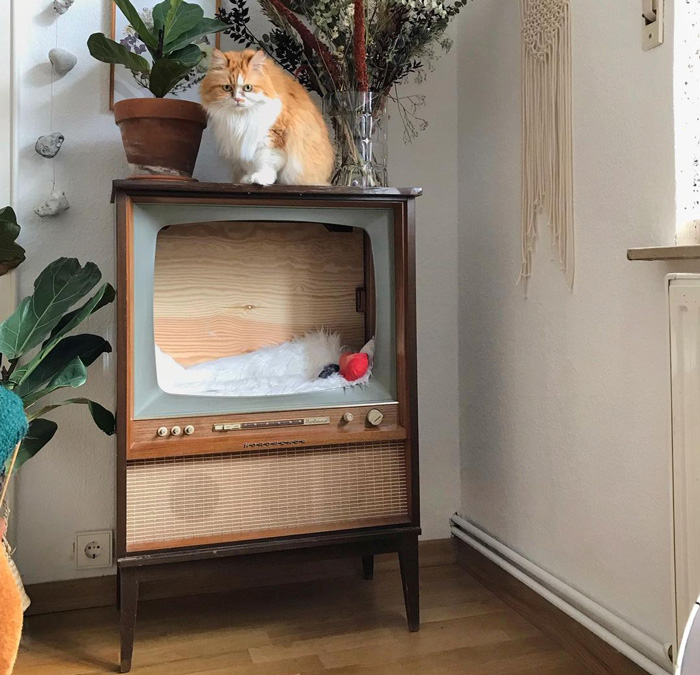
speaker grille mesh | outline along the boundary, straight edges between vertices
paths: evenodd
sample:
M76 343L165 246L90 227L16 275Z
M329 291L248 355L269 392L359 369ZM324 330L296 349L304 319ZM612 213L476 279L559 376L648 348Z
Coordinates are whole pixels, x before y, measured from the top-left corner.
M127 508L126 529L127 547L201 537L216 537L269 530L287 529L395 517L399 520L408 514L404 446L403 441L391 441L303 448L292 448L192 457L143 460L130 463L127 468Z

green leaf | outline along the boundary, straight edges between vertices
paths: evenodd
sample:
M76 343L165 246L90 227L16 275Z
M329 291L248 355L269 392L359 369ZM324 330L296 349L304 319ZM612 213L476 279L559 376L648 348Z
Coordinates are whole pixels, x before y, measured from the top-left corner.
M164 58L156 61L152 70L149 83L149 89L156 97L161 98L171 91L191 70L193 66L190 62L186 62Z
M111 345L102 337L90 334L81 334L64 338L47 354L39 353L33 358L39 362L35 365L31 362L26 366L14 372L12 378L16 384L13 390L19 397L24 397L38 389L55 377L57 373L63 371L74 358L78 358L87 369L102 353L108 353L112 351Z
M0 209L0 275L3 275L20 264L25 260L25 249L19 245L15 241L19 235L20 230L15 213L10 206Z
M98 403L93 401L87 401L89 411L97 427L107 435L114 435L116 431L116 420L114 414Z
M60 258L48 266L35 281L33 294L23 299L13 314L0 324L0 351L9 359L17 359L41 342L56 326L65 312L89 292L100 279L101 274L95 263L87 263L83 268L75 258Z
M15 469L19 469L24 463L36 455L54 436L58 427L56 423L50 420L38 418L30 421L28 433L21 443L16 462Z
M82 323L87 317L96 311L98 307L106 304L104 301L105 296L111 296L113 300L115 293L113 287L109 284L105 282L90 299L75 312L72 312L68 322L61 322L60 329L57 324L57 330L52 332L49 344L45 349L51 345L55 345L59 339Z
M70 323L73 326L69 330L75 327L85 318L90 314L94 313L103 307L113 302L116 296L114 288L108 282L100 288L96 294L100 298L97 302L93 303L94 297L87 301L85 304L73 311L66 313L57 324L50 334L49 339L44 343L43 348L59 334L65 334L64 327ZM85 315L84 314L83 319L74 324L74 319L77 315L81 314L88 304L92 307L92 311Z
M77 355L60 371L54 375L45 388L31 393L23 397L23 402L26 409L35 403L40 399L58 389L68 387L73 388L77 388L85 384L87 377L86 367Z
M31 373L38 366L42 359L56 347L64 336L76 327L98 308L111 301L114 297L114 289L108 284L103 284L94 296L93 296L83 305L77 310L70 313L67 322L64 316L60 323L52 333L49 338L42 346L41 350L35 359L25 366L25 376ZM105 296L110 296L112 297L105 302Z
M154 33L157 37L161 29L164 29L167 14L170 8L171 0L164 0L153 7L152 13L154 24Z
M198 5L177 0L171 0L171 6L166 19L164 40L166 48L180 36L198 25L204 17L203 9Z
M205 36L211 34L223 31L230 27L227 24L217 19L204 18L199 24L182 34L168 46L168 50L175 51L195 42Z
M130 24L134 29L142 41L148 46L155 49L158 45L157 36L152 35L141 18L139 13L129 0L114 0L115 3Z
M65 316L52 332L49 338L42 346L41 350L22 370L22 377L25 378L32 374L34 370L38 368L43 359L57 346L65 335L76 327L91 314L95 312L99 307L103 306L114 299L115 293L110 284L103 284L94 296L77 310Z
M62 406L71 404L86 405L96 425L107 435L114 435L116 428L116 421L114 415L108 410L101 405L87 398L74 398L46 406L29 417L32 420L53 410ZM31 429L31 421L30 423L30 431Z
M188 66L190 69L196 67L205 56L204 52L196 45L188 45L187 47L168 54L167 58L170 60L175 60L181 62L183 66Z
M135 73L149 74L150 70L150 65L148 61L141 56L132 52L124 46L108 38L100 33L95 33L89 37L87 45L91 55L98 60L105 63L120 64L125 66Z
M177 15L184 0L170 0L168 10L166 14L166 18L164 26L166 33L171 29ZM203 17L203 10L202 15Z

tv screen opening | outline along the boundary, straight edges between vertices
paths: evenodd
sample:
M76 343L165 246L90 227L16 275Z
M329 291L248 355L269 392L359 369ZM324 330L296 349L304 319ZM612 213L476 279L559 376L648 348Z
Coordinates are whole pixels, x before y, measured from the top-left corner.
M174 207L147 204L135 206L135 244L140 238L146 249L135 249L135 277L140 273L151 294L141 292L142 284L135 285L136 372L135 411L136 418L299 409L387 402L395 400L394 273L391 212L387 209L356 210L300 208L291 220L289 208L188 206L199 218L188 222L173 222L168 211ZM214 219L220 210L237 211L241 219Z

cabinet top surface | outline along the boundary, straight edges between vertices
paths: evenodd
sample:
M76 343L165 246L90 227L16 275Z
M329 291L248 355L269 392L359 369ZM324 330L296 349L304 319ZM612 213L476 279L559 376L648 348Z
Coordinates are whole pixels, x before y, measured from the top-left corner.
M276 185L264 187L256 185L246 185L192 181L184 181L149 179L122 179L113 181L113 195L118 192L130 195L193 196L232 196L262 198L295 198L319 198L323 197L332 198L338 197L356 199L373 199L412 198L422 195L422 188L410 188L376 187L372 188L333 186L300 186Z

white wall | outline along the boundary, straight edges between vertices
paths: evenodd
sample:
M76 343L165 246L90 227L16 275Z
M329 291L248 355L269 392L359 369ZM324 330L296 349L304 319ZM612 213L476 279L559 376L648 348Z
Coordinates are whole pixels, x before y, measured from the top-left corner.
M472 3L464 12L459 59L460 107L460 372L462 403L462 512L465 517L540 566L662 642L671 642L674 636L671 523L668 338L662 264L626 262L626 247L673 243L675 221L672 86L672 2L668 1L667 44L647 54L641 50L640 2L573 1L576 261L576 287L571 294L549 250L548 232L542 233L527 300L516 285L520 262L520 79L519 12L516 0Z
M0 7L0 63L5 64L0 71L0 148L5 149L0 160L0 209L11 202L12 190L12 171L13 167L12 156L13 136L12 132L13 100L12 94L13 86L12 47L11 32L12 18L11 7L4 3ZM15 272L0 277L0 320L8 315L14 308L15 294Z
M677 229L680 235L679 243L684 242L683 233L683 225L689 221L700 218L700 118L697 113L700 108L700 52L697 47L700 36L700 4L686 2L678 4L676 11L674 49L674 84L675 90L674 101L676 140L675 148L676 158Z
M56 20L49 0L39 3L14 1L17 18L16 55L19 61L20 81L18 214L23 228L22 242L28 252L28 261L21 269L21 293L29 293L34 277L53 259L63 254L97 262L108 281L115 282L113 217L109 199L112 178L126 176L126 163L112 115L107 111L108 68L91 60L84 43L91 32L108 29L108 2L77 2L58 22L58 45L79 55L76 69L54 84L54 125L49 130L50 72L46 54L56 41ZM459 455L457 345L457 241L456 52L442 61L421 90L430 98L425 111L431 126L411 148L403 147L398 119L394 121L390 166L393 185L423 185L427 190L418 207L418 284L419 380L423 458L423 516L425 537L448 537L447 518L459 505ZM56 439L22 470L17 491L17 561L27 583L80 577L74 566L72 548L75 531L115 527L115 444L94 427L83 409L65 409L54 416L60 424ZM31 212L51 189L51 162L36 155L32 148L37 137L54 129L65 133L66 142L55 161L58 188L66 190L72 209L57 220L41 220ZM108 358L92 366L87 394L107 405L114 406L115 380L114 358ZM201 179L226 180L227 175L208 136L195 173ZM89 320L87 329L115 338L114 310L110 307Z

